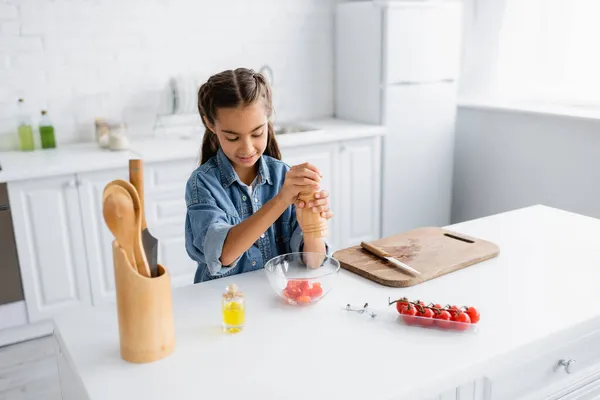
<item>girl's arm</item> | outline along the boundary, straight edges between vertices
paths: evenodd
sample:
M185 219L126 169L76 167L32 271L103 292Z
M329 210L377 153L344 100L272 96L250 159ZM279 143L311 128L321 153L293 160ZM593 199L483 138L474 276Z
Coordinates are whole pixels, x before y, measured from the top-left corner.
M275 197L266 203L254 214L230 229L223 246L221 257L221 264L228 265L234 261L250 248L269 227L274 224L281 215L295 200L300 192L304 190L318 190L319 186L320 178L317 168L308 163L294 166L287 171L283 187Z

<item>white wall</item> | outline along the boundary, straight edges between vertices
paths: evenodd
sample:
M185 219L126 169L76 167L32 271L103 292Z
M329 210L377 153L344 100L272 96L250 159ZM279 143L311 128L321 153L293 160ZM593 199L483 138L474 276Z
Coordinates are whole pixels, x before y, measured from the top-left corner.
M453 209L452 221L458 222L539 203L594 217L600 218L600 120L595 120L484 109L460 108L458 114L455 157Z
M57 128L57 139L59 143L93 140L93 118L101 116L146 119L156 110L157 97L171 76L180 73L192 73L206 76L219 70L243 66L259 69L263 64L270 64L274 73L274 99L278 119L312 118L331 115L333 111L332 88L333 62L332 58L333 0L54 0L0 0L0 150L16 146L16 131L15 111L18 97L24 98L36 122L41 108L47 108Z

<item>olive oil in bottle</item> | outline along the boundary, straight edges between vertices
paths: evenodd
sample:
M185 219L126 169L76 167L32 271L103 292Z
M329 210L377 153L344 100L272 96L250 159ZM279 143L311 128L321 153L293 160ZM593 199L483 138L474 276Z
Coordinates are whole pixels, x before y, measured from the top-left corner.
M223 326L224 331L228 333L236 333L243 330L245 322L245 306L244 295L234 283L228 286L223 294L222 304Z
M21 151L34 151L34 146L33 131L30 119L24 108L24 101L21 97L18 101L19 112L18 119L18 132L20 147Z
M47 114L47 110L41 110L41 116L39 128L41 144L42 149L56 148L54 127L52 125L50 119Z

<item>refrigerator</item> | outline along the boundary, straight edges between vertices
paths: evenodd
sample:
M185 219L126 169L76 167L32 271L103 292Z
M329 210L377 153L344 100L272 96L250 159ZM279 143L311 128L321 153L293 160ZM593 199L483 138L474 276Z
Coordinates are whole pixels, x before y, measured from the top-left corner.
M454 138L457 104L457 90L460 66L463 10L461 1L356 1L337 4L335 16L335 75L334 90L336 118L386 126L382 155L381 237L386 237L420 227L449 225L451 217Z

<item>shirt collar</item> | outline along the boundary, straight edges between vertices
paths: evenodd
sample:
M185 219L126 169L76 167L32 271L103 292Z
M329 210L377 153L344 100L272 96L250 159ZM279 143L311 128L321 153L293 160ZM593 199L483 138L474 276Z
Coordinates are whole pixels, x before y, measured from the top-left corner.
M241 182L230 161L224 153L220 147L219 147L217 151L217 162L221 177L221 180L224 186L224 187L228 187L236 181ZM259 174L261 178L259 184L260 185L264 183L272 184L270 173L266 162L263 156L261 156L258 161L259 165Z

